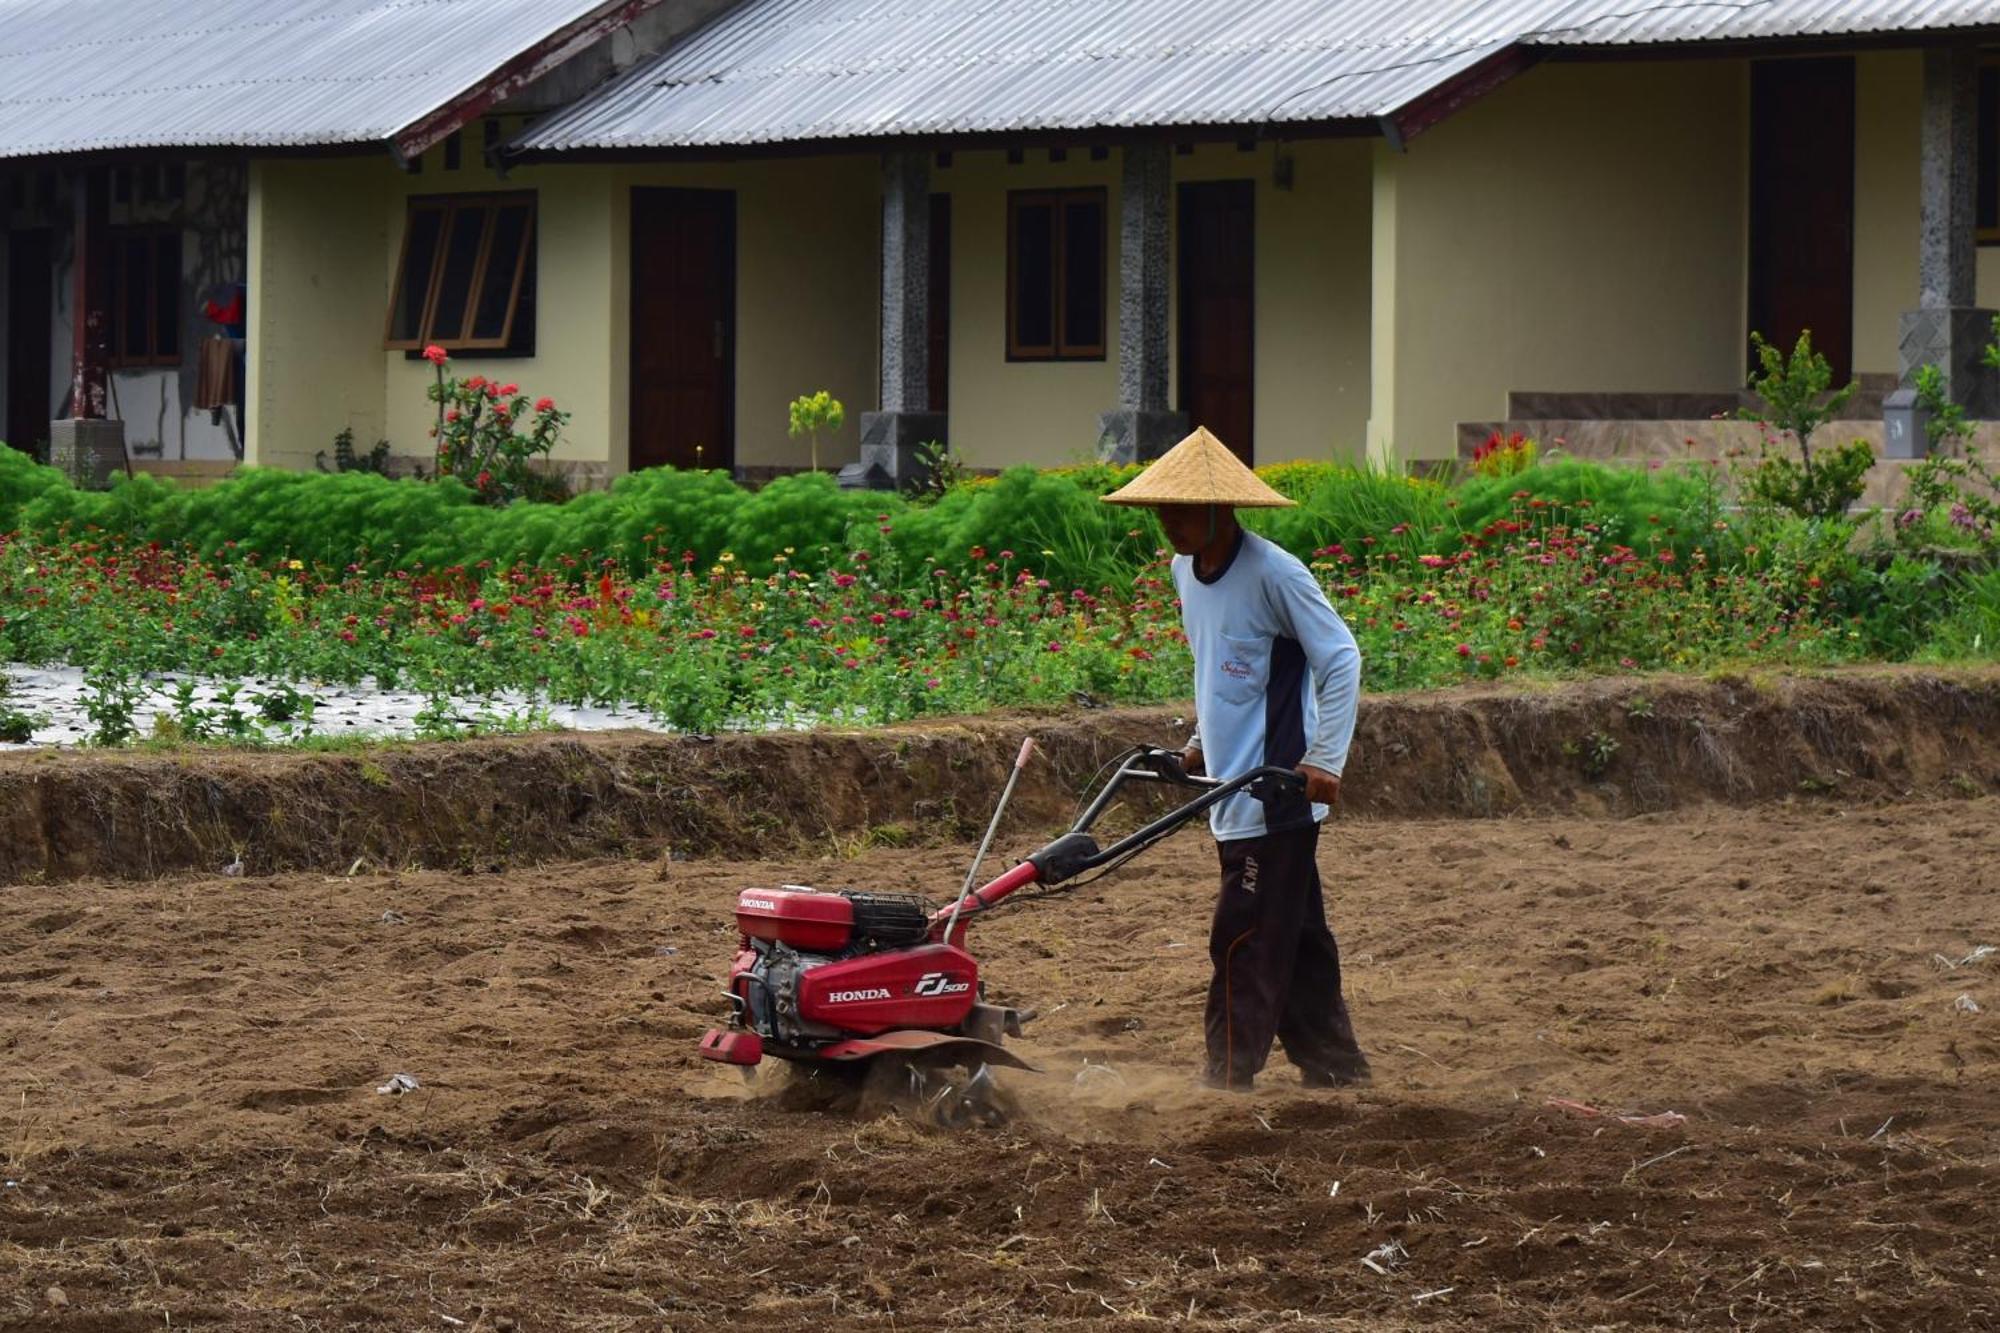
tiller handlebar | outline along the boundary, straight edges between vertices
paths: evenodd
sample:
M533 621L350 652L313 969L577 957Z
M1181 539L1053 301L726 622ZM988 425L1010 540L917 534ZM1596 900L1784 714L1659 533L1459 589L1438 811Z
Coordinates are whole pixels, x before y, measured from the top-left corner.
M1226 781L1188 774L1182 767L1178 751L1138 745L1119 758L1117 769L1068 831L1035 852L1018 865L932 914L931 939L961 945L969 920L1029 884L1055 886L1086 872L1117 865L1164 839L1223 800L1245 791L1265 805L1267 829L1275 832L1303 826L1313 819L1303 776L1294 771L1267 765ZM1201 794L1108 846L1102 848L1089 831L1125 784L1133 781L1158 782L1198 790Z

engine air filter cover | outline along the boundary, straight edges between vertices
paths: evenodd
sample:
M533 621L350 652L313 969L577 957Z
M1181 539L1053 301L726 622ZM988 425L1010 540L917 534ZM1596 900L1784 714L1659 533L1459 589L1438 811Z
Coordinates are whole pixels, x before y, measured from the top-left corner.
M852 904L852 938L857 945L876 948L895 948L920 943L928 937L930 926L928 911L922 898L915 894L849 892L841 894Z

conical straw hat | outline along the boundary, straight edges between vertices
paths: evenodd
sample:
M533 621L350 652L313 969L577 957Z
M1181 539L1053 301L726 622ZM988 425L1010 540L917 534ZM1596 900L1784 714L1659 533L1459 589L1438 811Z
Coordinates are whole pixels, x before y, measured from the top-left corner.
M1139 506L1156 506L1168 504L1215 504L1236 507L1288 507L1296 504L1264 483L1235 454L1204 427L1199 427L1118 491L1101 497L1105 503Z

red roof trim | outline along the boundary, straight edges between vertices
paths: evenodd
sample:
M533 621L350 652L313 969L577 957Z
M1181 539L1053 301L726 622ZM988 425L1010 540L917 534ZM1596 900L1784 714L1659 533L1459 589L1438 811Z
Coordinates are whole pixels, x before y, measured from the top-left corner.
M619 28L626 26L657 5L661 0L610 0L604 5L560 29L511 58L480 81L463 90L441 106L403 128L391 142L391 150L402 162L412 160L469 122L498 105Z
M1379 120L1382 132L1398 150L1404 143L1478 101L1541 61L1542 53L1529 47L1514 45L1497 52L1415 98Z

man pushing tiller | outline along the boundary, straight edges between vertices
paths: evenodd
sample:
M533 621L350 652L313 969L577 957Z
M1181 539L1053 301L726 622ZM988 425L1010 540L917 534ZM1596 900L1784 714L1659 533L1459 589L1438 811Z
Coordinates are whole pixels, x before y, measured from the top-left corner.
M1266 1061L1274 1035L1311 1086L1329 1087L1366 1081L1370 1069L1357 1044L1342 990L1337 943L1327 920L1315 857L1320 823L1336 801L1355 723L1361 665L1357 644L1309 570L1293 555L1238 525L1234 508L1290 506L1207 430L1199 428L1104 502L1155 508L1176 555L1171 567L1195 664L1196 729L1182 756L1185 769L1226 781L1264 765L1295 769L1305 778L1311 816L1268 828L1263 804L1244 792L1216 805L1209 815L1221 862L1221 888L1211 929L1212 980L1205 1013L1206 1083L1246 1091Z

